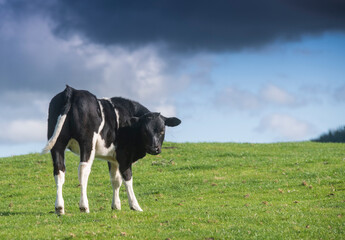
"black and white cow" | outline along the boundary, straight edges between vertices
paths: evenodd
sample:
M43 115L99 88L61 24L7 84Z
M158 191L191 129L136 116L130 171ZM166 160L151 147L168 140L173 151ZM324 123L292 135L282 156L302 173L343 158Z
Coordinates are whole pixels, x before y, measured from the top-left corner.
M81 196L79 206L81 212L89 212L89 205L87 197L87 183L94 157L108 161L110 178L113 189L112 209L121 209L119 190L123 179L127 192L130 209L142 211L135 196L133 189L132 170L132 163L143 157L148 153L153 155L160 154L165 134L165 126L175 127L182 122L176 117L167 118L158 113L152 112L137 102L117 97L109 99L98 99L88 91L74 89L68 86L65 90L54 97L51 101L49 106L48 129L48 142L42 153L51 152L54 169L54 176L57 188L57 193L55 205L55 213L64 215L64 201L62 195L62 187L65 181L65 161L64 154L66 147L80 156L78 175L81 188Z

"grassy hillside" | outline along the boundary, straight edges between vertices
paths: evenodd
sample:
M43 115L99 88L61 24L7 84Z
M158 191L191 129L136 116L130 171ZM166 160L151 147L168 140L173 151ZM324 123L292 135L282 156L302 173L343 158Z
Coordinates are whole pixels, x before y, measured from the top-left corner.
M66 165L67 171L64 192L66 215L59 217L54 214L55 188L51 159L49 154L42 156L35 154L0 159L0 239L114 239L274 239L344 239L345 233L345 144L300 143L252 144L214 143L184 144L166 143L162 155L146 157L133 166L135 193L144 212L140 213L129 210L127 198L123 185L121 191L122 211L112 211L110 207L112 193L106 161L95 161L89 181L88 192L91 214L83 214L79 212L78 161L78 157L68 152Z

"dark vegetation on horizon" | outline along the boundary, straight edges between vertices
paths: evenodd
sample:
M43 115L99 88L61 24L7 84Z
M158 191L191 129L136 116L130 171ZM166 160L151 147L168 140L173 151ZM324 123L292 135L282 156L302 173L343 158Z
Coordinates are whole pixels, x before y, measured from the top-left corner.
M312 140L312 141L317 142L330 142L345 143L345 126L342 126L335 130L329 130L328 133L325 133L318 137L319 138L313 139Z

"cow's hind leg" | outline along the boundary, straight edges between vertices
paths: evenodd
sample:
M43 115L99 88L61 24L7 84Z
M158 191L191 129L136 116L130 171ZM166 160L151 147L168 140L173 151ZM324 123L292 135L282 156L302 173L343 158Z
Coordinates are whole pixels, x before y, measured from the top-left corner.
M88 180L91 170L92 165L94 160L95 154L96 136L92 137L92 142L81 144L79 142L80 148L80 163L78 169L78 176L80 184L81 190L81 196L79 204L80 211L83 212L90 213L89 206L87 195L87 188Z
M65 148L63 147L57 147L59 146L55 147L51 150L51 155L53 160L54 172L54 177L57 189L56 199L55 204L55 213L59 215L61 215L65 214L64 203L63 197L62 194L62 188L65 181L65 171L64 152Z
M121 203L119 195L119 191L122 183L122 178L119 170L119 166L117 162L112 163L108 162L110 178L113 190L112 204L111 207L113 209L121 210Z

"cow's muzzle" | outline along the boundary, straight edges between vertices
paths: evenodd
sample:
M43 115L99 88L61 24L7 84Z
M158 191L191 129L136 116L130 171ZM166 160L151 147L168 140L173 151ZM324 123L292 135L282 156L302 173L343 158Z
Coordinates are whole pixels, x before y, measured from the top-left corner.
M151 154L152 155L157 155L161 153L161 148L159 146L151 147L152 146L146 148L147 153Z

